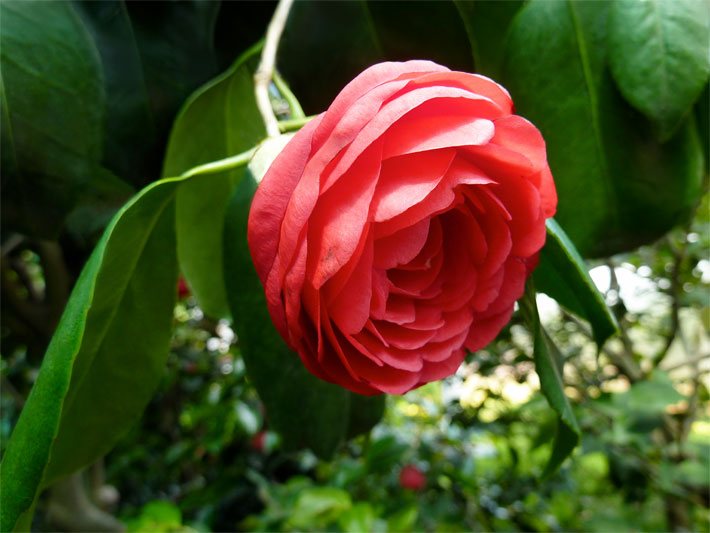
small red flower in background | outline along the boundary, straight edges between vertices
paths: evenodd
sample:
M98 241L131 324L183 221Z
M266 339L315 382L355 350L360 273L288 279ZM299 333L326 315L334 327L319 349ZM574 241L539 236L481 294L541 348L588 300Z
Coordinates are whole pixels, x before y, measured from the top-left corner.
M493 340L509 320L546 238L545 220L555 213L557 198L547 160L544 140L535 126L514 113L510 96L504 88L484 76L453 71L429 61L376 64L355 78L337 97L328 110L298 132L271 165L255 195L249 217L248 242L256 270L264 287L270 315L278 331L312 374L361 394L402 393L455 373L468 351L478 350Z
M267 432L263 430L256 433L251 439L250 444L252 449L260 453L264 453L266 445Z
M190 290L184 278L180 277L178 280L177 287L178 298L181 300L186 298L190 296Z
M405 489L415 491L419 491L425 488L427 480L424 474L414 465L405 465L400 472L399 479L400 486Z

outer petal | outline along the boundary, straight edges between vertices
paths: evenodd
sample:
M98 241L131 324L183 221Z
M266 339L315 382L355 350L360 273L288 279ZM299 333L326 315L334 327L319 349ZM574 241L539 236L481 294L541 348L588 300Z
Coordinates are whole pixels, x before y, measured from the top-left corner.
M314 132L322 119L322 114L312 120L297 133L277 157L263 178L253 198L248 221L248 242L254 264L261 281L265 283L277 252L280 229L289 200L301 176L311 151L311 146Z

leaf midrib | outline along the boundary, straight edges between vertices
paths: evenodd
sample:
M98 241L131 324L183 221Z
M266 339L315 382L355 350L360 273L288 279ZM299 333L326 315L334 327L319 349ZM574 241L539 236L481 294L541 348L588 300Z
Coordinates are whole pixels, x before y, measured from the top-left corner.
M659 67L661 82L661 91L662 97L659 106L665 112L669 111L663 103L668 101L669 94L668 59L666 38L665 40L661 17L661 13L659 13L660 4L656 2L656 0L649 1L651 8L651 16L655 18L655 25L662 52Z
M121 296L118 302L113 307L105 326L98 337L96 348L91 355L91 360L87 365L83 375L77 378L76 385L69 389L76 391L73 395L68 395L62 405L56 434L58 435L62 420L65 412L69 412L73 406L78 393L82 388L83 384L93 365L95 358L102 348L106 336L125 297L126 290L130 283L137 265L144 252L145 246L154 228L168 204L173 198L175 190L166 197L149 226L143 237L139 246L140 252L135 254L135 258L130 267L126 283L121 289ZM102 266L108 250L111 237L121 221L119 216L108 234L106 244L101 259ZM101 272L101 266L99 266L96 278L91 294L93 303L96 289L98 285ZM136 204L138 199L146 195L140 195L129 205L124 210L122 215L126 213L132 206ZM82 349L83 341L72 361L73 366ZM92 305L87 306L86 316L88 320ZM166 182L156 182L162 185Z
M586 91L590 106L590 113L595 142L595 146L600 167L604 189L610 206L618 206L616 192L613 186L603 146L598 105L586 43L573 0L567 0L567 5L576 39L577 49L582 67ZM613 226L618 227L619 218L615 208L608 211Z

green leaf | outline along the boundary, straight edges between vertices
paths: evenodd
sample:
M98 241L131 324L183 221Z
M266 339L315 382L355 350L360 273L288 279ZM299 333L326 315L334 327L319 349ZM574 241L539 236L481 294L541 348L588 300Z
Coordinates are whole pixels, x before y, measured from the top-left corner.
M606 255L633 248L656 239L688 216L701 190L702 172L702 152L693 123L686 122L668 143L660 144L654 139L647 119L628 105L617 91L605 62L607 47L607 17L611 2L553 2L532 0L516 15L508 36L504 69L504 81L514 100L517 112L529 119L540 129L546 141L550 165L558 189L559 205L556 217L583 255Z
M307 114L319 113L325 110L343 87L364 69L384 58L366 1L334 2L298 1L292 6L278 51L277 66L298 98Z
M5 1L0 4L0 59L2 66L0 89L2 144L2 221L5 226L29 235L44 238L54 238L61 230L64 219L74 206L95 171L101 156L104 93L99 61L89 35L69 4L63 2Z
M589 321L592 327L596 343L601 347L609 337L618 332L618 324L612 312L606 304L603 297L594 284L589 275L585 261L579 254L574 245L554 219L547 219L547 238L546 243L540 255L540 261L534 273L535 284L537 289L558 301L564 307Z
M408 447L400 442L393 435L389 435L373 441L370 444L365 455L365 460L368 472L373 473L390 471L402 462L402 458Z
M408 2L405 9L397 2L369 2L362 0L347 2L324 2L307 0L296 2L292 7L280 45L277 64L308 114L319 113L325 110L342 88L363 70L375 63L386 60L430 59L456 70L472 71L473 65L466 29L454 3L449 0Z
M686 398L676 390L668 374L656 369L647 380L637 382L632 385L628 391L613 396L614 403L628 412L642 414L662 414L669 405L674 404Z
M672 136L706 85L710 74L710 55L707 50L710 39L710 8L707 2L695 0L619 0L611 4L609 16L609 58L612 74L625 98L657 125L660 140L666 140Z
M528 282L524 298L520 301L521 309L527 325L534 337L534 359L536 371L540 380L541 389L549 404L556 412L558 416L557 430L554 439L551 455L542 477L550 476L572 452L579 442L581 433L569 401L564 392L564 384L562 374L562 358L554 342L548 337L541 324L535 299L535 291L532 283Z
M370 503L366 502L358 502L349 509L341 514L338 519L338 524L341 530L347 532L369 532L374 530L375 521L377 517L375 511Z
M346 491L333 487L311 487L305 489L300 493L289 519L289 524L294 528L321 529L339 517L343 513L350 509L352 504L350 496Z
M373 397L368 397L355 394L351 394L350 402L349 419L346 438L352 438L358 435L369 432L383 417L386 405L386 396L382 395Z
M103 163L110 170L136 186L143 186L160 172L164 151L171 125L178 110L190 93L216 74L218 70L214 45L214 28L220 3L188 1L153 4L149 8L139 3L119 0L110 2L76 1L72 4L92 36L103 66L105 91L107 96Z
M501 80L503 62L507 32L514 17L524 4L524 0L454 0L467 32L474 61L475 72L489 77L495 80Z
M398 532L413 531L415 527L418 514L418 509L416 506L410 505L398 511L387 519L387 531L393 533Z
M251 169L238 186L227 208L224 232L224 254L227 295L247 372L266 408L267 416L272 428L280 433L287 449L310 448L320 457L330 457L342 439L347 429L351 393L344 389L317 379L308 372L298 356L287 347L272 323L266 305L264 293L252 262L247 242L247 225L249 209L257 181ZM280 143L279 139L267 141L266 153L274 143Z
M174 194L178 181L166 180L148 187L122 208L109 225L79 278L45 356L41 369L9 442L3 459L0 480L3 489L0 495L0 530L12 530L19 517L30 509L40 490L54 480L94 461L108 451L122 434L130 428L147 404L162 375L170 338L177 277L174 226Z
M253 74L260 47L254 47L239 58L229 70L194 93L185 104L173 127L163 169L163 176L179 175L191 168L208 162L225 158L248 150L265 137L265 130L255 102L253 83ZM192 180L181 188L177 196L178 255L181 269L200 305L207 314L214 317L223 317L229 314L224 285L222 238L225 210L235 186L244 174L245 168L238 168L204 180Z
M449 67L453 70L473 71L473 63L466 28L455 3L450 0L423 0L408 3L405 10L395 2L368 1L367 4L382 51L386 59L400 61L414 59L428 59Z

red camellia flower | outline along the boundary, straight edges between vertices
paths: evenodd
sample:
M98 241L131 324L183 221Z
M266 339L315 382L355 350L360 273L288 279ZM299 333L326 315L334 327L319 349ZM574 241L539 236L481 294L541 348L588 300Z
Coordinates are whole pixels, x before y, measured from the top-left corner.
M429 61L377 64L362 73L343 89L328 110L302 128L273 162L255 194L249 217L248 238L253 261L264 287L270 315L280 333L314 375L362 394L401 393L453 374L469 351L480 349L493 340L509 319L545 240L545 219L554 215L557 197L546 157L545 144L537 128L514 113L511 99L506 90L486 77L453 71Z
M416 491L419 491L425 488L426 484L426 477L415 465L405 465L400 472L399 479L400 486L405 489Z

